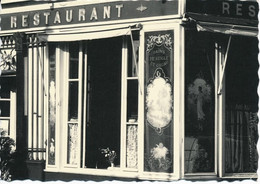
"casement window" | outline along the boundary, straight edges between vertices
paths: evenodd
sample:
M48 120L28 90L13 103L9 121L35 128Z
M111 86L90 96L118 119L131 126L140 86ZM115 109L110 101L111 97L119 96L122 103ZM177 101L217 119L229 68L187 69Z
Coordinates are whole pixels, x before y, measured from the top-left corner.
M230 36L221 36L212 38L211 34L186 31L185 86L185 119L184 168L185 177L217 177L217 175L230 178L239 177L256 177L258 155L256 147L257 139L257 127L258 119L257 115L258 107L258 99L257 92L258 80L257 39L248 37ZM246 40L247 45L240 45Z
M165 177L177 177L179 163L175 161L179 154L176 149L179 138L174 136L178 130L174 122L180 117L172 115L180 109L174 109L174 104L179 103L179 99L174 102L174 96L181 95L179 87L174 92L174 88L181 83L173 83L180 73L174 73L174 66L180 64L176 59L179 55L175 42L178 37L179 32L177 28L169 29L166 25L163 30L159 31L152 28L142 31L132 30L130 35L119 37L81 41L48 43L47 51L48 63L45 71L47 77L47 100L48 118L46 118L48 139L47 144L47 171L55 171L93 173L98 173L98 169L102 169L103 173L116 171L126 172L128 176L137 177L138 173L155 173L155 177L162 177L161 173L165 173ZM108 148L116 152L116 157L113 161L113 169L101 149ZM167 107L162 107L165 102ZM72 170L76 168L81 170Z
M257 123L258 125L258 101L257 88L259 79L258 76L258 42L256 38L250 37L245 37L234 36L230 37L230 45L225 70L223 88L221 92L222 98L222 120L223 118L222 127L222 141L223 173L223 177L255 177L258 166L257 164L258 160L257 147L256 147L258 136ZM218 45L224 44L223 42ZM247 44L240 44L245 43Z
M0 54L1 58L0 67L0 118L0 136L5 136L10 137L15 140L16 140L16 52L13 47L12 42L7 38L5 39L2 39L2 46Z

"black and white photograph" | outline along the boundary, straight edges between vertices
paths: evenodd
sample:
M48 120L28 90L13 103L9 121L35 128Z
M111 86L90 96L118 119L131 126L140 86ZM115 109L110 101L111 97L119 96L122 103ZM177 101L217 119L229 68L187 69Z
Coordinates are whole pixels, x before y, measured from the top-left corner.
M259 104L259 60L258 21L259 7L258 0L1 0L0 19L0 182L21 182L25 181L50 182L86 181L98 182L102 181L119 182L220 182L227 181L258 182L258 157Z

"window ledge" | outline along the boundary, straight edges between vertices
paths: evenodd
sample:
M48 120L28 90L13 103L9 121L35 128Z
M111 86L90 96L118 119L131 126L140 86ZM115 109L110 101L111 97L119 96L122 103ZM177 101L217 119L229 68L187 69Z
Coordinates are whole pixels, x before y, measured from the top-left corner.
M137 171L136 172L129 170L131 171L126 171L120 168L118 168L114 167L116 168L100 169L96 169L72 168L64 168L60 169L54 168L48 168L43 171L46 172L52 172L61 173L80 174L91 175L102 176L128 178L135 178L146 180L156 180L169 181L181 179L175 174L171 173L172 174L166 173L162 173L146 172L142 173Z

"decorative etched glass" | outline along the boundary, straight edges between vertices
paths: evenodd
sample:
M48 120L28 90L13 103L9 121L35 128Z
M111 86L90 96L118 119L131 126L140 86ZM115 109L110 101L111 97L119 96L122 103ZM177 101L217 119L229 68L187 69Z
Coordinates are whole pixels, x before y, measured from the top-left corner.
M173 31L159 31L157 32L146 32L145 37L146 52L145 58L146 62L145 69L146 76L145 77L145 120L144 153L144 170L154 172L162 172L173 173L173 140L174 142L173 133L173 98L174 90L173 88L174 74L173 70L174 66L174 52L173 37L174 39Z
M56 67L55 52L56 48L55 45L50 45L49 48L49 107L48 118L49 123L48 128L48 153L48 164L51 165L55 165L55 134L56 114Z
M128 125L127 128L127 154L126 167L129 168L137 168L138 158L137 154L138 152L138 138L137 125Z
M76 123L69 123L68 126L68 149L67 160L67 164L69 164L76 165L77 163L77 159L78 143L78 124Z

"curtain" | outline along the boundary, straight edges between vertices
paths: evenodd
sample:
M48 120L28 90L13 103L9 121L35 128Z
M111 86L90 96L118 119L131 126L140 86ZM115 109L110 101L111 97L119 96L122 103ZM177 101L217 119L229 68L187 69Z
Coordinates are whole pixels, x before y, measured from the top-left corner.
M250 107L247 105L235 104L237 105L227 106L226 111L226 122L225 145L225 150L226 172L230 173L256 172L257 166L257 157L258 159L256 147L257 137L257 125L258 121L257 114L250 111Z

